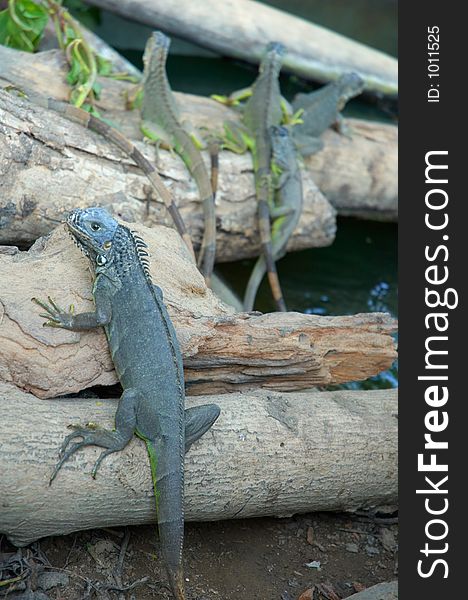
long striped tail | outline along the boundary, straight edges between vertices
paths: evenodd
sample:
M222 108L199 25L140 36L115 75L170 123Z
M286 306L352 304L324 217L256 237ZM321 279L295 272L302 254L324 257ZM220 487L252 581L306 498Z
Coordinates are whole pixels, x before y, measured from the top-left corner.
M210 286L211 278L215 263L216 245L216 226L215 203L215 197L212 188L212 184L200 155L197 162L192 164L191 168L191 172L197 184L203 204L204 222L204 229L202 243L198 258L198 264L208 286Z
M174 198L169 189L165 186L156 169L132 143L116 129L85 111L72 105L50 98L46 98L34 93L27 92L28 99L34 104L51 109L72 121L101 135L119 148L140 167L165 205L174 222L175 226L193 257L195 257L191 240L179 211L175 203ZM149 198L146 205L149 212Z
M271 230L270 213L268 205L264 200L258 200L258 211L260 236L262 247L262 253L265 260L269 283L272 293L275 302L278 310L283 312L287 311L286 305L283 296L274 258L271 237ZM252 310L255 294L253 298L250 297L255 283L250 284L250 278L244 298L244 311ZM252 303L251 308L246 308ZM246 296L249 291L249 297Z
M150 461L156 506L161 553L164 561L172 594L176 600L186 600L182 559L184 524L183 503L183 473L171 472L169 465L165 465L161 451L152 440L145 439ZM171 482L172 477L182 477L178 482L179 489L173 489Z
M211 174L210 176L212 192L215 199L218 187L219 163L219 142L213 141L208 142L208 149L210 158Z

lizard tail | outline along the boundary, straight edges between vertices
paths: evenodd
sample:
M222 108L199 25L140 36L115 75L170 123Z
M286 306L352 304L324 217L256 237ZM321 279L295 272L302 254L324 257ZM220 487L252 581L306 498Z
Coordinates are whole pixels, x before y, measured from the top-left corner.
M210 286L211 278L214 269L216 249L216 224L214 204L214 195L212 194L203 200L204 212L204 230L202 243L198 258L198 265L205 279L207 285Z
M140 167L147 177L157 193L163 201L168 211L172 218L177 230L187 246L193 258L195 257L193 246L181 215L175 202L174 196L164 184L161 179L154 165L146 159L142 153L118 131L112 128L102 121L91 115L89 115L88 125L90 129L99 133L109 139L132 159ZM149 211L149 205L150 201L148 198L147 203L147 214Z
M219 144L215 142L211 142L208 146L209 153L210 157L211 169L211 185L214 198L217 192L218 186L219 162Z
M182 568L180 568L175 572L171 571L168 567L168 576L172 593L176 600L186 600L185 592L184 579Z
M278 311L285 312L287 311L279 279L273 254L271 239L271 233L270 214L268 204L264 201L259 200L258 203L259 228L262 245L262 253L264 258L268 276L269 283L276 306Z
M63 115L67 118L99 134L116 145L140 167L147 177L155 190L163 201L174 222L175 226L188 248L191 255L195 256L191 240L179 211L176 205L172 194L162 181L156 169L133 144L118 131L103 121L81 109L63 102L51 98L43 99L35 94L27 94L33 103L49 108ZM147 213L149 210L149 198L147 204Z
M183 508L183 480L182 486L172 483L177 480L177 472L173 480L173 473L168 471L168 465L164 464L163 455L159 450L159 458L156 445L151 439L143 438L146 444L149 456L156 506L161 553L164 561L172 594L176 600L186 600L182 559L184 523ZM159 465L160 475L158 475L158 457Z

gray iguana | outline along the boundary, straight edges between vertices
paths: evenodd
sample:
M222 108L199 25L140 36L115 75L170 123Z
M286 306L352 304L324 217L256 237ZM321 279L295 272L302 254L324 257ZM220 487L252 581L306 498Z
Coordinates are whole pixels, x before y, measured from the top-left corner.
M296 149L291 136L290 129L284 126L273 126L270 131L273 159L273 168L276 175L275 188L275 203L270 209L270 214L273 221L271 233L273 259L277 261L286 254L286 247L290 237L297 225L302 214L303 200L302 179ZM267 270L266 262L264 256L260 256L256 262L249 279L244 298L244 310L251 311L253 307L258 288Z
M292 103L293 111L301 111L300 116L301 121L293 128L293 137L298 150L305 156L320 151L323 147L323 141L319 138L329 127L334 126L340 133L349 134L340 113L348 101L363 92L364 87L364 81L355 71L344 74L334 81L313 92L297 94Z
M162 555L167 568L172 593L177 600L185 600L182 558L184 519L184 455L190 446L210 428L219 415L219 407L213 404L184 410L185 391L182 357L175 331L165 306L161 289L152 282L149 274L147 245L140 237L114 219L101 207L74 210L67 219L68 228L78 246L89 258L94 275L94 289L95 311L76 314L71 310L65 313L50 297L48 303L33 298L44 310L45 325L78 331L104 327L115 369L123 389L115 418L115 429L78 428L66 437L61 448L61 457L51 477L51 482L69 457L83 446L96 445L104 448L92 471L94 477L104 457L125 448L135 433L145 441L148 450L155 495ZM82 440L72 443L76 437Z
M273 42L267 46L265 55L260 63L259 74L252 87L234 93L226 100L219 96L214 98L228 104L236 104L241 100L247 98L246 104L241 107L241 127L229 122L225 123L225 134L224 147L236 152L243 152L248 149L252 152L257 202L258 223L263 254L267 270L270 287L278 310L285 311L286 307L283 297L272 250L270 211L273 204L272 157L270 128L283 122L286 111L279 84L279 74L286 49L281 43ZM246 298L244 298L244 309L246 309Z
M170 44L170 39L161 32L157 31L152 33L146 45L144 56L143 94L142 107L142 131L151 140L164 142L178 154L195 180L203 204L204 214L204 231L201 249L199 255L198 262L201 271L209 286L215 260L216 242L216 222L213 185L216 185L216 171L212 175L211 181L206 168L199 148L202 144L201 140L196 141L193 136L185 128L180 119L176 100L171 90L166 71L166 62ZM216 162L212 152L212 164Z

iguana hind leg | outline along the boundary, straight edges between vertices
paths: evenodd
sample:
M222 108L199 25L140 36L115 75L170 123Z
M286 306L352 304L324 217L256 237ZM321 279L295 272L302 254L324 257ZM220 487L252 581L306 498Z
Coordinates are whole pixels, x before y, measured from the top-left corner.
M193 443L196 441L208 431L220 415L220 408L215 404L209 404L190 408L185 410L185 451L187 452Z
M95 477L98 469L103 459L110 454L121 450L126 446L133 436L136 425L136 409L140 395L136 390L130 388L125 390L121 396L115 417L115 429L113 430L90 428L78 428L72 433L65 438L60 450L60 459L53 472L49 483L52 483L63 464L77 451L81 448L90 445L94 445L105 448L97 460L92 471L92 476ZM79 437L83 438L80 442L76 442L70 445L71 441Z

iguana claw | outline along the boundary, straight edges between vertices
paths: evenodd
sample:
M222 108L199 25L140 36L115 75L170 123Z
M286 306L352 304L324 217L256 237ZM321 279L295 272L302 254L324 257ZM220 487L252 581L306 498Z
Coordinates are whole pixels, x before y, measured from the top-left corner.
M48 320L42 325L46 327L63 328L70 329L75 309L73 303L69 306L69 313L61 309L49 295L48 297L49 304L48 304L34 297L30 300L46 311L45 313L40 313L40 316Z

